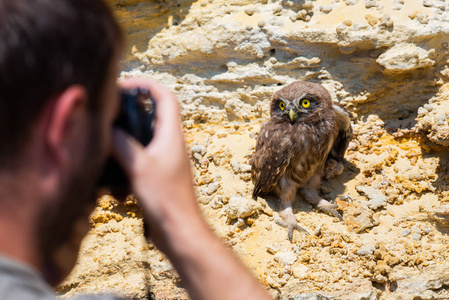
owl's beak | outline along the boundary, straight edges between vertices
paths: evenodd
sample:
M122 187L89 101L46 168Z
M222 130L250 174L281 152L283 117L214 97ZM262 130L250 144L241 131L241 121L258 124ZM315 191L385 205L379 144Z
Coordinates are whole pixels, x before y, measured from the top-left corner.
M289 117L292 123L297 117L297 113L292 109L290 109L289 112Z

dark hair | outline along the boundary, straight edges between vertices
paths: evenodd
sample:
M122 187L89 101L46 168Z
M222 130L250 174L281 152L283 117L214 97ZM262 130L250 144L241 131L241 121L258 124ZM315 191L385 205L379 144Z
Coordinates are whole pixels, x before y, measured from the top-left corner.
M122 33L111 12L105 3L99 0L0 0L0 163L3 167L5 162L9 162L18 156L28 139L32 126L47 102L73 84L81 84L87 89L89 97L89 105L92 111L100 108L100 98L113 56L118 53L118 48L122 41Z

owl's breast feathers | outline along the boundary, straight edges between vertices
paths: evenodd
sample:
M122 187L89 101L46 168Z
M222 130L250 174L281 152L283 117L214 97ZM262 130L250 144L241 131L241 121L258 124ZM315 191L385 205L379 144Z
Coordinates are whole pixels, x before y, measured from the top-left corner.
M255 199L263 194L270 193L284 174L299 185L299 187L308 181L312 175L321 171L336 139L339 132L336 114L331 114L328 118L313 124L278 122L271 120L263 126L257 141L255 153L251 162L252 166L252 176L254 184L253 198Z

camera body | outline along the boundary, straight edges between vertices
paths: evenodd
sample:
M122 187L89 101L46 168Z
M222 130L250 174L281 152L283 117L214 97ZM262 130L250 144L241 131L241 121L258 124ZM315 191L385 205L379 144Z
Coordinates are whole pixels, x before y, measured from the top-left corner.
M113 126L124 130L132 136L144 146L148 145L153 137L155 120L155 104L148 89L139 87L121 91L121 103L119 115L115 121ZM123 170L116 160L111 155L106 163L98 185L101 188L109 189L112 194L117 195L125 195L130 193L129 181Z

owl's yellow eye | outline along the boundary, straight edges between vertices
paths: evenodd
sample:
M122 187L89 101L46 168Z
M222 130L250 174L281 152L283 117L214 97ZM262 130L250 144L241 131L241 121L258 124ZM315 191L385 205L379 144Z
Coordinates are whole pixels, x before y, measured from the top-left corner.
M302 107L307 108L311 105L311 101L308 99L302 99L301 102Z
M283 110L285 109L285 103L282 101L280 101L279 106L280 109Z

